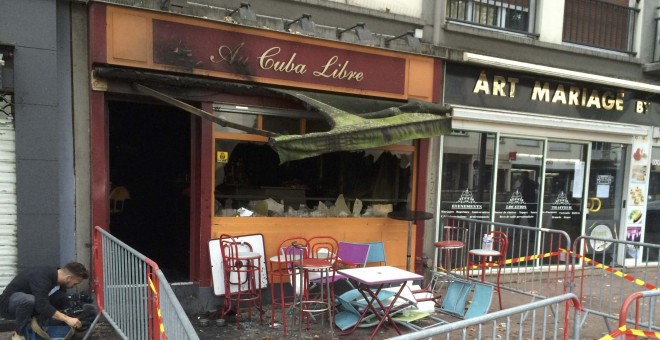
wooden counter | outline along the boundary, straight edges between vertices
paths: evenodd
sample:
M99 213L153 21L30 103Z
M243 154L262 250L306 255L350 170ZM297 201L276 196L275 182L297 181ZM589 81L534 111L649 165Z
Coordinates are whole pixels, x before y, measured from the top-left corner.
M274 217L217 217L213 219L211 238L217 238L222 234L237 236L255 234L262 234L264 238L266 254L267 258L276 254L278 245L285 239L295 236L302 236L308 238L315 236L332 236L339 241L358 242L383 241L388 265L404 269L406 268L406 261L408 230L408 222L386 218L336 218ZM413 228L411 254L415 254L415 228Z

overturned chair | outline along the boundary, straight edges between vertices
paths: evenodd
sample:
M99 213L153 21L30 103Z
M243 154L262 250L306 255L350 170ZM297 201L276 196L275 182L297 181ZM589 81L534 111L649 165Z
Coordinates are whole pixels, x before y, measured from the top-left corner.
M491 305L494 289L492 285L476 282L466 281L453 276L435 275L430 286L439 291L431 292L421 290L419 286L410 284L405 288L396 304L396 310L391 313L395 322L414 331L425 329L448 323L450 322L441 318L437 314L443 314L462 319L468 319L483 315L487 313ZM358 327L368 327L375 326L378 322L378 318L374 315L370 315L360 320L360 316L367 304L357 290L350 290L337 298L342 310L335 315L335 323L337 327L343 330L350 328L359 322ZM379 299L386 300L394 296L399 287L389 287L379 292Z

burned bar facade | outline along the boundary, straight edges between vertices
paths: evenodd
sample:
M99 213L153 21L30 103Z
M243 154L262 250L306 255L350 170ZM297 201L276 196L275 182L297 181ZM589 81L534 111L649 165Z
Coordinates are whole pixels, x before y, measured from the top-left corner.
M91 73L90 116L92 148L92 220L94 225L108 226L111 232L158 262L174 281L191 281L207 288L211 284L208 241L223 234L242 235L263 234L266 256L273 254L280 241L291 236L331 235L346 241L384 241L389 265L405 267L408 223L386 217L389 211L424 210L429 141L427 136L410 132L419 130L394 127L393 117L382 117L384 111L401 111L404 122L432 127L411 100L439 104L442 80L442 63L440 59L178 15L96 3L89 5ZM347 140L337 137L339 127L351 129L364 122L370 131L365 140L381 139L382 143L374 147L352 135ZM320 137L315 141L304 140L297 150L285 153L280 145L299 136ZM413 234L413 255L421 254L421 234ZM118 187L125 191L121 207L114 205ZM440 122L433 134L444 128ZM333 151L316 153L315 148Z

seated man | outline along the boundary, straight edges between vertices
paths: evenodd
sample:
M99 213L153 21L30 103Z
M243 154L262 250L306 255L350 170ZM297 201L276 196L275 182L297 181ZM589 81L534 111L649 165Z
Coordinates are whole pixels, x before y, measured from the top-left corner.
M36 267L20 272L9 284L0 296L0 317L16 320L16 331L11 339L24 339L26 329L30 324L32 317L36 316L40 324L46 324L51 319L63 322L73 328L81 328L81 321L77 318L71 317L60 311L68 307L69 303L66 290L76 286L89 277L88 271L82 264L75 262L70 262L62 268L48 267Z

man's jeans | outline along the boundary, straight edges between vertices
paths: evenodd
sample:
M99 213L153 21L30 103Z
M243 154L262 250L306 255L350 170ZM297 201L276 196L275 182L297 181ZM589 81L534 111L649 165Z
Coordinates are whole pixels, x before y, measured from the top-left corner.
M24 335L26 327L29 326L32 318L35 314L34 308L35 302L35 298L33 295L20 292L16 292L10 296L9 300L8 309L10 316L14 318L16 322L16 329L17 333ZM68 297L66 293L62 291L57 291L49 297L50 304L58 310L64 310L68 305ZM40 324L48 321L38 317Z

